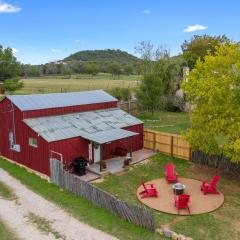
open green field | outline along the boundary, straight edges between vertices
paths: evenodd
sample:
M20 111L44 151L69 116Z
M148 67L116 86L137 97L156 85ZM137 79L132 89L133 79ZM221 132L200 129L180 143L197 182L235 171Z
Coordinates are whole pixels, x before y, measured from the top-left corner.
M64 76L55 76L41 77L22 79L24 83L24 87L16 92L16 94L26 94L41 93L62 92L60 91L66 92L70 92L86 90L103 89L105 90L117 87L135 88L137 85L140 77L136 75L123 75L117 76L113 79L111 75L102 73L95 76L88 75L86 74L72 75L71 78L64 78Z
M157 131L172 133L177 134L181 134L181 133L186 131L190 126L190 117L189 113L179 112L170 112L156 111L153 116L149 113L143 113L138 115L138 119L139 117L144 123L145 128L151 129Z
M239 200L240 196L240 192L239 177L232 176L221 173L221 178L219 188L225 196L225 202L222 207L211 213L203 214L192 216L179 216L163 213L155 212L157 227L164 225L179 233L192 237L196 240L210 239L213 240L223 240L227 239L236 240L240 239L240 204ZM147 181L158 178L164 178L164 166L169 160L173 161L180 176L200 180L205 179L209 181L216 172L216 170L205 167L192 164L185 160L170 157L162 154L158 154L145 164L141 164L136 166L121 176L112 175L105 178L103 182L94 184L106 191L111 193L119 198L132 203L139 203L139 202L136 196L136 190L142 180Z

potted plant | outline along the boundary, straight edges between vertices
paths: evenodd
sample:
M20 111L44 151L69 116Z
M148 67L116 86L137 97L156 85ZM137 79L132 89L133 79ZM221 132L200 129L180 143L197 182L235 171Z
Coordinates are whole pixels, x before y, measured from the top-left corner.
M107 164L105 160L104 159L101 163L102 170L106 170L107 168Z
M127 158L125 160L124 158L123 164L124 169L125 168L129 166L129 159Z

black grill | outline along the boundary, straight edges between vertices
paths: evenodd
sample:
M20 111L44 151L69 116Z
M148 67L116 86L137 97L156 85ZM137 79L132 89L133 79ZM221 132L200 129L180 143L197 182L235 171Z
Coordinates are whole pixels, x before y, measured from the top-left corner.
M79 158L75 158L73 165L74 165L74 170L75 174L80 175L78 176L82 176L86 174L86 170L87 162L85 158L83 157L77 157Z

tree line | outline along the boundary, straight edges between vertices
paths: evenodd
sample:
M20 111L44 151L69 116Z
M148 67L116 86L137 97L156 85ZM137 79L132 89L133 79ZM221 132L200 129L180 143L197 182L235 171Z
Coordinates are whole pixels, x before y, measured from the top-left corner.
M33 65L27 64L21 66L22 71L21 73L22 77L37 77L51 75L61 75L70 76L73 74L86 74L94 76L100 73L110 73L114 79L121 74L129 75L133 74L137 74L138 65L121 64L117 62L108 62L103 65L96 62L82 62L74 60L75 61L65 62L61 61L49 63L41 65Z

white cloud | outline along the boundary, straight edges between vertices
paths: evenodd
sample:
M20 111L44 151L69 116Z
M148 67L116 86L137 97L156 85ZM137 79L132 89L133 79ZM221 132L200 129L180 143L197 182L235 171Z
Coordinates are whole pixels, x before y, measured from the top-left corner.
M21 8L15 5L10 4L2 2L1 0L0 2L0 13L13 13L18 12L22 9Z
M51 52L54 53L61 53L63 51L59 49L51 49Z
M80 41L81 40L78 39L74 40L76 43L79 43Z
M11 48L12 50L13 55L14 54L19 52L19 50L15 48Z
M146 9L145 10L144 9L142 13L147 15L148 14L150 13L150 10Z
M204 30L208 28L207 26L201 25L195 24L197 25L193 25L189 26L182 31L185 32L189 32L200 31Z

